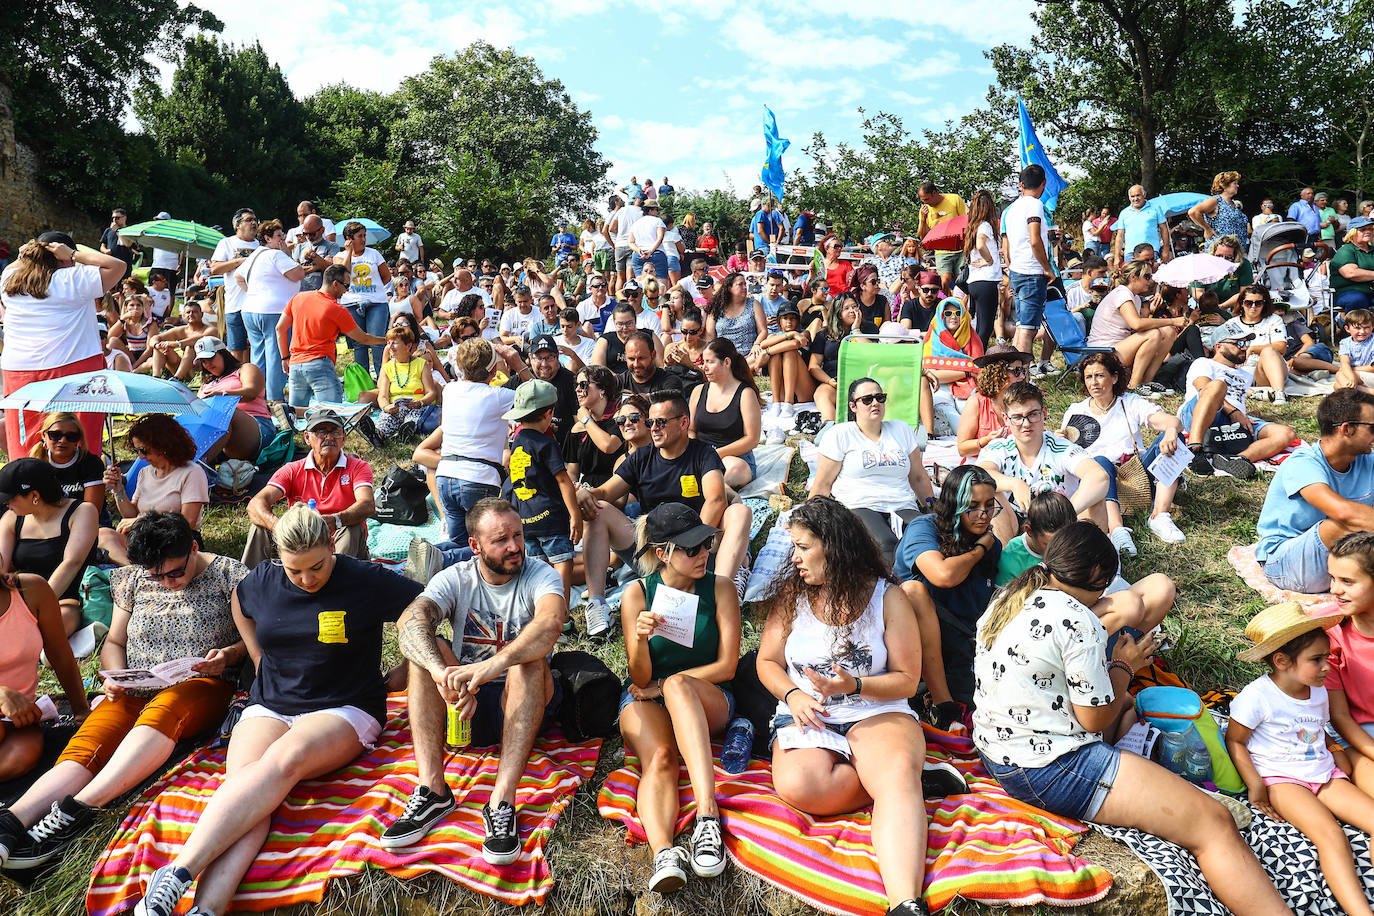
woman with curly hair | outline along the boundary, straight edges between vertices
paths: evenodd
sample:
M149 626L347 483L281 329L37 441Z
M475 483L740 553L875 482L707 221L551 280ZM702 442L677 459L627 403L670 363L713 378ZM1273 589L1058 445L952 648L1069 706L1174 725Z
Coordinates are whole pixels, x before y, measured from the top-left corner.
M819 817L847 813L872 804L872 841L891 915L914 916L928 912L921 898L928 824L923 796L932 789L945 795L968 790L953 770L927 769L922 729L908 703L921 681L922 644L911 607L882 564L874 541L857 516L831 497L814 497L794 509L789 526L793 542L792 563L770 605L758 653L757 672L761 682L779 701L773 723L773 784L780 798L799 810Z
M934 512L910 521L897 549L894 571L915 610L923 647L923 670L938 727L945 728L953 722L964 718L973 698L974 633L978 619L986 609L994 591L1002 544L993 529L993 522L1003 511L992 475L978 465L963 465L949 472L934 503Z
M1008 429L1001 398L1012 382L1027 381L1027 367L1031 361L1031 355L1002 343L992 347L973 362L979 370L974 391L967 401L961 413L957 434L959 456L964 457L975 456L990 442L1007 434Z
M149 511L174 512L181 514L198 534L203 509L209 501L208 481L205 473L196 462L196 445L187 431L167 414L149 414L140 418L129 428L128 439L135 454L147 463L137 474L132 498L126 492L125 477L115 465L105 469L104 482L115 497L115 506L121 517L114 529L102 528L98 544L109 553L112 561L121 566L129 564L127 534L137 517Z
M735 271L726 275L704 309L707 340L722 337L729 339L741 354L745 354L751 370L757 372L765 361L760 344L767 334L767 321L761 302L748 296L746 280L742 273Z
M1248 244L1249 221L1235 200L1239 191L1241 176L1237 171L1227 171L1215 175L1211 188L1212 195L1189 209L1188 218L1202 229L1206 240L1210 240L1215 236L1233 235L1240 241L1242 251Z

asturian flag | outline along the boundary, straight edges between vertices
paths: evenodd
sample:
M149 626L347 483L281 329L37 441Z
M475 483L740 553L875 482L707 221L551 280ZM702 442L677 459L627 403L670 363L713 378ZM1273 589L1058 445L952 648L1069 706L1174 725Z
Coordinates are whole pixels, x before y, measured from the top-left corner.
M1044 168L1046 176L1045 189L1040 199L1045 210L1051 214L1055 210L1058 196L1067 186L1049 159L1038 138L1023 100L1017 97L1020 150L1019 156L1022 169L1034 163Z

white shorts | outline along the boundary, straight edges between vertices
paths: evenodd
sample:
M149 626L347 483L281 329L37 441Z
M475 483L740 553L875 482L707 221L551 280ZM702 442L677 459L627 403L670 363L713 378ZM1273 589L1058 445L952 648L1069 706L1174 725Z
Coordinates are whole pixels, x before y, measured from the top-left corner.
M354 706L333 707L297 715L286 715L278 713L260 704L252 704L245 708L240 716L240 722L253 718L267 718L282 722L289 727L309 715L328 714L345 720L353 727L362 745L368 750L373 749L383 726L369 714Z

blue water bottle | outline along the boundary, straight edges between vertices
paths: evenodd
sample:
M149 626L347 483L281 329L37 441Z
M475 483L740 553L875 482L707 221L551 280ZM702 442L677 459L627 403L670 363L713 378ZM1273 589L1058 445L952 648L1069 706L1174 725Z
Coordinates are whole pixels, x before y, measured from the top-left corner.
M724 771L733 775L741 773L746 769L752 754L754 734L754 727L748 718L740 716L730 722L725 734L721 758L721 766Z
M308 508L313 511L318 511L317 504L317 499L312 498L308 500Z
M1181 775L1194 784L1200 786L1213 781L1213 774L1211 756L1206 745L1196 727L1191 726L1184 735L1186 746L1183 769Z

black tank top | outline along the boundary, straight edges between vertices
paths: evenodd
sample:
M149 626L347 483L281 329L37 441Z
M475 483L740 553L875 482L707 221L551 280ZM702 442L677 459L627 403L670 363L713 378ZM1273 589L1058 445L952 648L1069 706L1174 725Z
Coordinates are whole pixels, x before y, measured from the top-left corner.
M16 541L13 552L13 566L17 571L31 573L47 578L61 565L70 535L70 519L82 503L75 499L61 518L59 535L50 538L22 539L22 529L26 516L16 515L15 532ZM65 591L60 595L58 599L78 599L84 569L84 564Z
M628 368L625 357L625 343L613 330L604 334L600 337L608 343L605 366L618 376Z
M745 431L740 402L743 392L747 386L740 383L728 406L722 411L712 412L707 409L706 402L707 385L701 385L699 392L695 424L696 436L700 441L717 448L727 445L744 437Z

